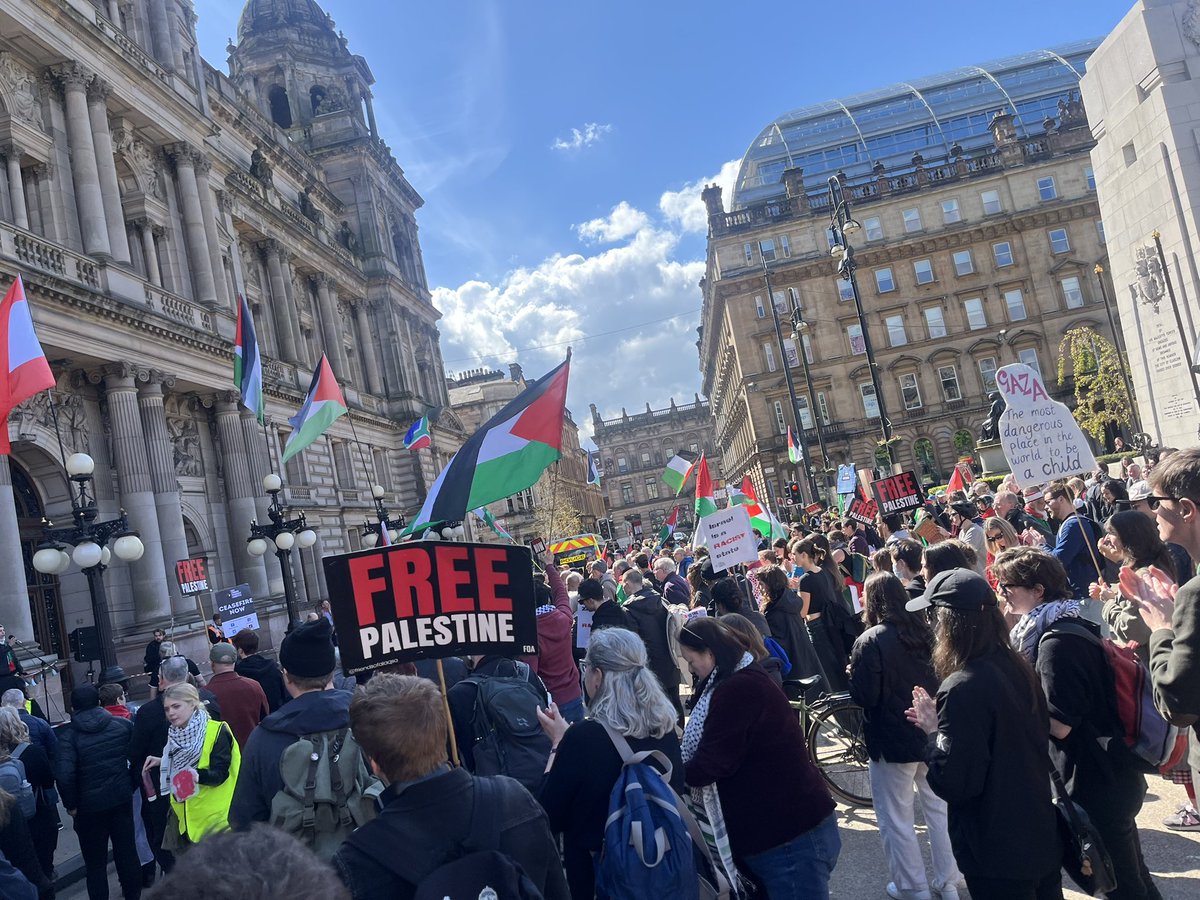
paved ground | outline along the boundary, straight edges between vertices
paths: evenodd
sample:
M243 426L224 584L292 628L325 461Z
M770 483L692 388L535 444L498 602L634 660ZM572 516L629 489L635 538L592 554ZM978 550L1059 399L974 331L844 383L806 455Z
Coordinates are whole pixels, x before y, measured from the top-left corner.
M1175 810L1183 794L1181 787L1158 779L1150 779L1150 793L1139 820L1146 857L1165 900L1195 900L1200 897L1200 832L1185 833L1173 832L1162 826L1161 821ZM843 848L833 881L832 894L835 900L858 900L862 898L886 898L884 887L888 880L873 812L838 807ZM57 894L60 900L87 900L84 885L80 882ZM110 866L111 897L120 898L119 886ZM1069 889L1065 895L1072 900L1082 900L1086 895Z

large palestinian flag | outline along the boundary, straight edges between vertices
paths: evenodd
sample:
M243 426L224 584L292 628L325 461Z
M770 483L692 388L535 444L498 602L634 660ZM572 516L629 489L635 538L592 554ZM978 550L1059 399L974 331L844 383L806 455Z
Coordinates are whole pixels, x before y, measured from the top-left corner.
M286 463L292 457L307 447L329 428L336 419L348 412L343 394L333 375L326 357L323 353L314 372L306 398L301 408L289 421L294 429L289 435L282 454L282 461Z
M560 458L570 355L565 362L532 384L479 429L461 448L442 471L429 491L424 505L405 533L417 533L436 523L462 521L468 512L532 487L547 467Z

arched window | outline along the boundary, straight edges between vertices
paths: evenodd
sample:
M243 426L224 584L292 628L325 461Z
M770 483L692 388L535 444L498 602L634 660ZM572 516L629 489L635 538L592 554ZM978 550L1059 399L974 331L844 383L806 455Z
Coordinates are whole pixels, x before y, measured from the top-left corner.
M914 443L914 456L920 469L922 482L928 484L940 483L941 479L934 446L931 440L927 438L921 438Z
M973 434L969 430L961 429L954 433L953 440L954 449L961 455L973 453L975 441Z
M270 105L271 117L276 124L283 128L290 128L293 122L287 90L278 84L269 89L268 100Z

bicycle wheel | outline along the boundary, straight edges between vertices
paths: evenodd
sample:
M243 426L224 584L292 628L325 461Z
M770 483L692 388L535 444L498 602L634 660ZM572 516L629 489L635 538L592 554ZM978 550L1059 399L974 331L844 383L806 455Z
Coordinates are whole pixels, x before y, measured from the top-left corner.
M811 709L811 719L806 736L810 758L835 797L852 806L871 808L873 804L868 766L868 757L862 732L863 716L862 708L847 698Z

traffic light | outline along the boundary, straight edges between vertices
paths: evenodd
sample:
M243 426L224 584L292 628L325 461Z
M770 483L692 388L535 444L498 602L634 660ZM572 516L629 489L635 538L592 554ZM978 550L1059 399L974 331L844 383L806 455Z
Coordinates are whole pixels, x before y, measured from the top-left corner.
M606 517L598 521L598 527L601 536L607 540L612 538L610 530L609 521Z
M799 483L792 481L787 486L787 505L799 505L802 501Z

